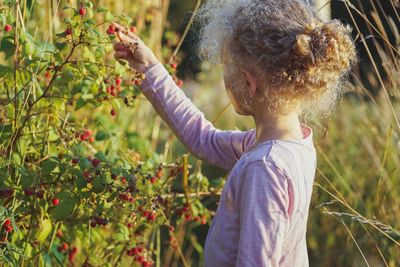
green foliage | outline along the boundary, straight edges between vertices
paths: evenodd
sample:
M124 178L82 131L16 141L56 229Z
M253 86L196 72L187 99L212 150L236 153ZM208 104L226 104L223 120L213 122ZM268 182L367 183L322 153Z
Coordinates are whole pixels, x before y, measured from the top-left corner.
M29 18L33 9L29 9L14 2L0 9L1 25L9 24L13 26L11 32L1 32L0 49L0 105L0 262L16 266L41 266L77 264L113 265L123 261L126 265L138 264L142 261L151 264L165 252L152 236L161 229L166 242L174 242L174 248L179 250L175 231L171 230L173 225L177 227L187 224L197 227L208 222L209 214L197 195L193 194L189 198L193 207L182 212L181 208L187 205L182 188L175 187L176 181L182 178L182 163L179 157L169 162L154 150L148 136L143 135L142 128L122 127L117 122L133 124L135 119L127 121L122 115L120 120L109 115L110 108L125 112L140 113L142 107L138 75L126 65L116 62L111 56L115 36L105 34L105 22L118 21L129 28L135 21L128 16L117 16L105 8L95 6L89 1L82 1L79 6L65 6L60 11L61 24L52 37L39 38L26 22L17 16L16 10ZM189 175L190 186L185 194L208 190L207 178L197 168L196 175ZM151 39L152 29L151 24L142 26L143 39ZM163 51L165 57L171 57L174 43L170 42ZM133 256L132 248L143 250ZM115 83L116 78L123 80L121 86ZM169 68L174 77L176 69ZM138 123L144 118L135 118ZM181 261L186 262L182 254ZM179 240L179 247L184 240Z

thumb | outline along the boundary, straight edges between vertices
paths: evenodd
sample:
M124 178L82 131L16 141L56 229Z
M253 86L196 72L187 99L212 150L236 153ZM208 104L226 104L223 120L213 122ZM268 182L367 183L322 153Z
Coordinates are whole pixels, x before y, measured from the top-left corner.
M120 41L121 42L125 43L129 43L134 41L134 39L132 38L120 31L119 30L116 34L118 38Z

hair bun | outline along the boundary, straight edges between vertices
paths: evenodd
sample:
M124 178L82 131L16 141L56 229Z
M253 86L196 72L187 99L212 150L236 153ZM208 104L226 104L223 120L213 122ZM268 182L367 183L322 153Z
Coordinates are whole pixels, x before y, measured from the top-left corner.
M353 47L353 43L350 37L351 28L345 27L339 20L335 20L325 23L321 22L317 24L314 22L305 26L303 30L297 34L295 43L293 47L295 54L304 59L303 64L310 64L314 65L319 64L335 64L337 68L344 69L349 68L356 56Z

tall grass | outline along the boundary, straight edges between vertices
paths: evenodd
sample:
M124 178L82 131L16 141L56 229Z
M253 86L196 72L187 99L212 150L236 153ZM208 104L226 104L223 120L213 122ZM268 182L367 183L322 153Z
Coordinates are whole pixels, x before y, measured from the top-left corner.
M400 195L400 131L399 116L400 108L398 102L400 94L400 37L398 27L400 22L398 1L387 0L382 3L378 0L358 1L345 1L340 1L354 23L355 37L359 47L365 50L365 57L360 62L368 68L356 68L352 75L352 81L347 88L344 100L340 103L334 115L327 121L313 123L316 134L315 139L319 160L310 212L308 235L310 266L400 266ZM143 152L159 149L164 152L166 160L170 160L182 151L182 147L177 142L149 105L141 105L145 100L141 98L137 108L126 110L126 115L111 126L111 131L115 131L117 137L125 132L135 132L151 141L147 144L143 144ZM250 121L237 117L231 108L219 116L228 102L227 98L221 97L224 93L220 78L214 67L205 68L199 76L199 84L189 82L185 89L211 121L217 118L216 125L222 128L235 128L245 129L252 126ZM114 13L126 13L137 18L136 23L140 33L141 25L152 22L154 30L147 41L161 56L161 34L165 27L169 1L165 0L144 1L144 0L126 1L97 0L97 4L112 9ZM59 28L62 17L60 7L66 2L36 0L28 12L22 14L25 27L37 37L52 38ZM189 229L184 224L180 230L183 252L191 261L193 266L201 266L202 250L206 229ZM170 250L163 254L165 266L180 266L179 257ZM389 5L394 15L390 17L383 11L382 4ZM367 3L372 6L373 13L367 15L363 7ZM206 165L203 171L215 177L214 169ZM367 25L368 32L360 32L361 23ZM134 151L127 151L127 156L138 156ZM67 2L76 6L79 2L72 0ZM215 202L215 199L206 198L205 201ZM118 142L112 146L119 150ZM27 5L28 1L22 1L21 5Z

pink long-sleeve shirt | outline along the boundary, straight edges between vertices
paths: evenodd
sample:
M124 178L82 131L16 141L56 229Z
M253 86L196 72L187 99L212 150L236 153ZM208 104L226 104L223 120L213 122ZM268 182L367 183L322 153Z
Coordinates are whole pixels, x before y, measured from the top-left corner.
M207 236L205 247L204 267L213 267L237 266L244 267L270 266L301 267L308 266L308 258L306 242L306 228L313 183L316 167L316 154L312 139L312 128L302 123L303 140L271 140L263 142L251 149L247 149L255 140L255 130L243 131L223 131L215 128L194 105L177 85L162 64L158 63L146 70L146 78L142 84L142 92L179 139L193 155L230 172L222 192L221 199Z

